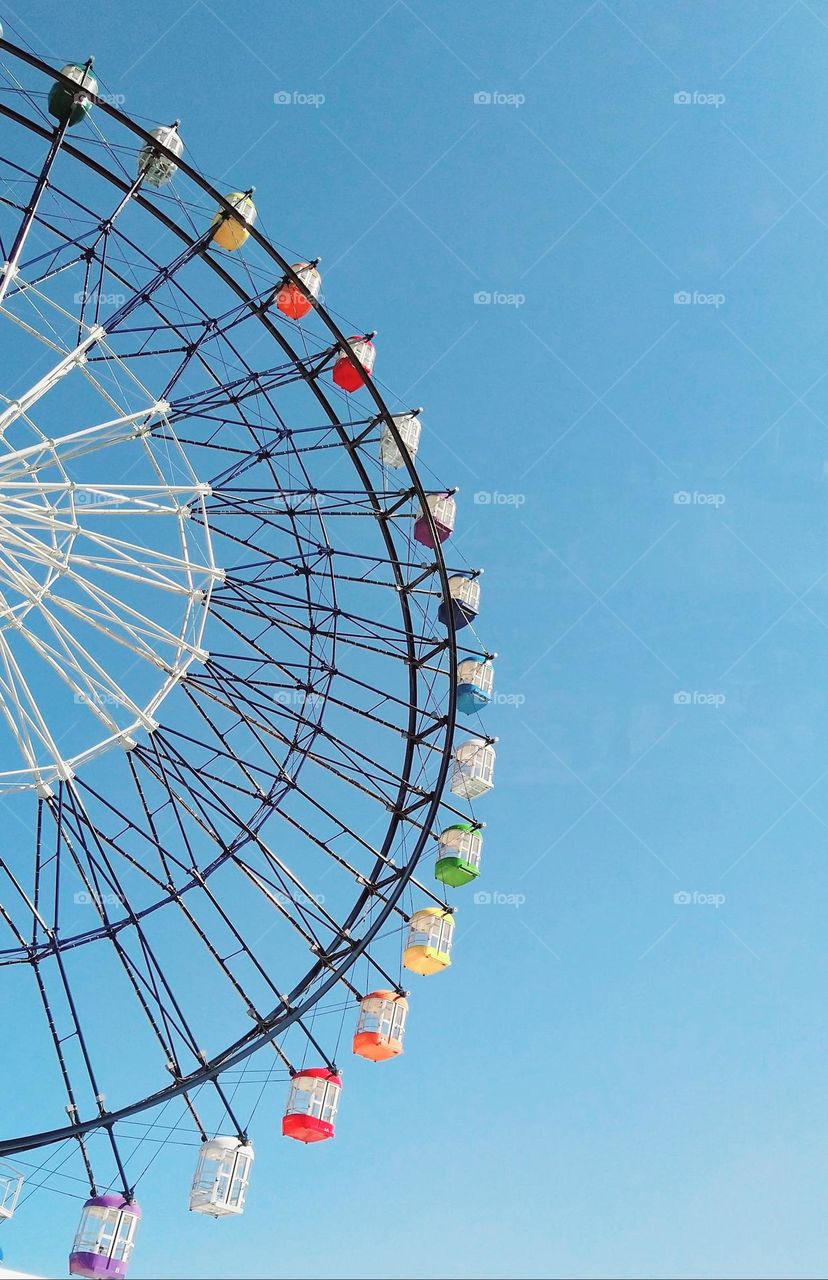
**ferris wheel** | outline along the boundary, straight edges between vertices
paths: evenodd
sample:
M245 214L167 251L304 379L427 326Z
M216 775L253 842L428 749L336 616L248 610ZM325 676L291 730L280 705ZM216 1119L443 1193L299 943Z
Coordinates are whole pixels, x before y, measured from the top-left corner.
M0 1132L0 1223L24 1205L30 1192L73 1159L87 1188L69 1265L74 1276L124 1276L135 1243L147 1132L162 1114L169 1129L187 1124L198 1153L188 1208L217 1218L242 1213L253 1164L252 1122L270 1083L284 1087L283 1135L310 1144L332 1138L341 1095L343 1036L358 1060L388 1061L402 1053L409 1003L404 976L437 974L451 964L455 891L478 877L483 836L476 802L493 787L494 742L479 717L493 696L493 657L476 638L480 571L447 563L457 493L419 476L420 409L387 403L374 377L375 335L343 328L323 302L319 259L290 263L259 228L253 187L222 194L187 163L178 121L146 129L127 117L99 84L91 61L56 68L5 38L0 43L0 940L2 1008L27 1011L3 1046L4 1082L15 1103Z

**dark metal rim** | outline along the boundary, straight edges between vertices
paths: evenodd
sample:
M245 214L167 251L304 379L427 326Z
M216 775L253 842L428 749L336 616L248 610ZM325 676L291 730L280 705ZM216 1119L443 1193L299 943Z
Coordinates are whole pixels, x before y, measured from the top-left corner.
M9 1155L58 1143L107 1128L215 1079L287 1030L343 978L384 926L414 873L437 815L450 766L456 717L456 638L446 564L420 478L404 447L400 448L413 489L433 536L435 564L448 620L449 693L443 746L436 781L414 850L363 937L354 943L348 932L372 895L370 889L363 889L337 937L286 999L291 1007L327 969L329 975L297 1007L279 1008L222 1053L193 1072L137 1102L101 1116L14 1139L0 1140L0 1155ZM99 110L174 161L180 170L226 213L233 214L233 206L187 162L157 144L150 133L104 99L88 95ZM409 604L405 590L399 592L408 637L410 690L412 697L401 796L405 793L414 755L417 708L417 672ZM377 507L373 486L336 413L315 378L305 378L350 455L367 493ZM2 38L0 49L75 92L78 86L34 54ZM309 295L287 261L254 226L249 235L305 296ZM399 448L403 444L392 415L372 380L364 382L377 410L377 418L386 424ZM323 306L312 300L322 322L357 369L359 364L347 344L346 336ZM133 198L186 243L193 244L193 238L138 192ZM122 180L67 142L63 149L123 190ZM251 301L239 284L204 250L200 256L242 300ZM265 315L258 317L297 368L301 367L298 353ZM400 568L387 522L380 520L390 559L401 585ZM387 854L403 816L395 811L380 854ZM48 139L48 129L22 116L17 122ZM347 942L346 956L337 960L336 951ZM3 114L17 119L18 113L0 107ZM384 865L380 856L374 874Z

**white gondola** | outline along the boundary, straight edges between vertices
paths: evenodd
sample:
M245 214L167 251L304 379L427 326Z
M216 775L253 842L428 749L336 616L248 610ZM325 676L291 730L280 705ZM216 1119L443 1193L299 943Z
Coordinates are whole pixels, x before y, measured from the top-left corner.
M417 415L421 410L409 413L393 416L393 420L409 458L413 460L416 456L419 447L422 425ZM393 468L401 468L405 463L405 459L387 423L383 428L380 438L380 457L383 465Z
M13 1216L24 1179L22 1174L4 1161L0 1161L0 1220L8 1220Z
M177 171L177 166L174 161L162 154L148 142L140 151L138 162L138 172L150 186L159 187L170 181ZM179 121L175 121L172 125L155 127L151 132L151 138L174 153L178 159L184 152L184 144L178 133Z
M464 799L470 800L481 796L492 789L494 782L495 751L493 745L484 738L473 737L458 745L455 751L450 787L452 793Z
M243 1213L254 1155L253 1146L240 1141L238 1137L218 1136L205 1142L201 1147L190 1196L189 1207L191 1211L219 1218Z

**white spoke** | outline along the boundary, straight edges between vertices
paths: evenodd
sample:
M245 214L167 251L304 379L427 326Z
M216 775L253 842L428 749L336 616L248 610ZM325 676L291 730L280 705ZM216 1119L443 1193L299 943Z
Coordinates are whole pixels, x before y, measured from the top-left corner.
M152 733L158 708L194 661L207 660L202 643L213 588L225 575L215 564L204 504L212 490L197 479L169 424L166 402L152 400L132 374L127 375L129 391L144 400L144 407L126 412L86 367L86 355L96 343L121 373L121 362L105 349L98 326L67 354L36 329L31 333L60 355L50 370L0 412L0 538L0 717L16 745L22 768L0 770L0 786L42 786L71 775L79 763L118 743L131 750L138 732ZM99 422L50 437L31 417L38 404L76 368L116 413ZM50 694L41 711L37 700L41 682L31 665L37 662L63 695ZM31 328L19 317L12 317L28 333ZM15 448L8 445L14 427Z
M0 655L5 673L5 680L0 681L4 715L12 730L25 760L35 776L35 783L39 788L42 782L42 771L38 767L38 757L33 750L30 732L32 728L51 759L53 777L66 779L72 775L53 739L4 637L0 634Z
M10 425L27 412L50 390L64 377L85 360L88 351L104 334L103 328L99 326L90 331L86 338L72 351L68 353L26 392L11 403L8 408L0 414L0 439L4 435Z
M191 656L201 656L200 651L137 609L89 581L76 567L77 561L57 552L51 552L42 544L35 542L37 550L34 555L23 555L22 559L53 569L69 582L80 588L90 599L100 606L98 610L88 610L73 600L63 598L52 590L47 594L53 605L65 610L78 619L87 621L103 630L110 638L126 644L164 669L168 666L155 650L137 643L141 634L153 636L161 646L165 644L189 652ZM23 533L19 531L7 535L7 541L12 538L17 545L27 549L32 541ZM125 631L124 638L109 629L113 625ZM38 591L37 600L38 605L43 592ZM194 593L194 589L185 593L191 597ZM118 616L118 608L123 612L123 617ZM96 560L95 567L100 567Z
M0 483L14 482L27 475L33 475L50 463L62 464L121 442L129 441L146 434L161 420L168 407L165 402L158 402L149 409L110 420L89 428L9 452L0 456ZM22 402L17 401L0 416L0 435L13 419L24 412L20 407Z

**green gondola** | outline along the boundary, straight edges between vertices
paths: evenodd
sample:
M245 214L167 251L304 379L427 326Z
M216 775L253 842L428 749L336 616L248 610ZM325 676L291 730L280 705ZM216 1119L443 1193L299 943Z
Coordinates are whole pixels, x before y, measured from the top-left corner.
M435 879L452 887L460 887L477 878L480 872L480 862L482 850L482 836L478 828L468 823L458 823L446 828L439 837L438 858L435 869Z
M96 95L98 91L98 82L91 73L92 59L85 64L68 64L62 68L62 75L73 81L78 86L78 90L72 90L59 81L54 83L48 96L48 109L50 114L62 124L68 121L69 126L74 126L84 119L93 105L88 94Z

